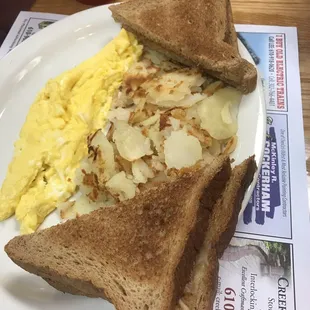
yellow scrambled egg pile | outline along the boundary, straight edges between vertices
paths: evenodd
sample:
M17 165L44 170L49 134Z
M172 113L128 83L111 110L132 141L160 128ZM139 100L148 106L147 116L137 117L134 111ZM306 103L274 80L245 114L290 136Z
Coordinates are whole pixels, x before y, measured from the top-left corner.
M81 159L87 155L87 136L93 131L104 126L106 116L111 104L114 93L119 88L124 74L133 62L138 60L142 52L142 47L138 43L133 35L122 30L118 36L93 57L87 60L76 67L47 82L46 86L39 93L28 114L26 121L21 130L19 139L15 144L14 158L10 164L0 192L0 220L4 220L14 214L20 223L21 233L30 233L36 230L46 216L56 208L56 204L66 200L75 192L76 186L74 181L76 168L79 166Z

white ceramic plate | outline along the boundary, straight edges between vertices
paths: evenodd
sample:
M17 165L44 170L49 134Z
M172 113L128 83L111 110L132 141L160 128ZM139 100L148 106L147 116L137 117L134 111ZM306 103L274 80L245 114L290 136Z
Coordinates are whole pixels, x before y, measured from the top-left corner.
M93 55L111 40L119 31L120 27L113 20L107 6L102 6L73 15L52 25L41 31L21 44L0 61L0 166L0 185L4 178L13 153L13 143L17 138L30 106L39 90L43 87L47 80L76 65ZM14 217L0 224L0 308L7 310L21 310L62 309L70 310L95 309L105 310L114 309L112 305L103 300L79 297L61 293L55 290L40 278L27 273L12 263L3 250L4 245L20 231ZM262 86L259 82L256 90L248 96L244 96L240 107L239 118L239 141L237 149L233 155L237 164L254 153L258 164L260 168L265 140L265 106ZM56 214L52 214L44 223L44 227L56 224L59 220ZM251 58L244 46L240 45L240 52L243 57L252 62ZM246 195L244 202L244 207L249 199L254 186L254 181Z

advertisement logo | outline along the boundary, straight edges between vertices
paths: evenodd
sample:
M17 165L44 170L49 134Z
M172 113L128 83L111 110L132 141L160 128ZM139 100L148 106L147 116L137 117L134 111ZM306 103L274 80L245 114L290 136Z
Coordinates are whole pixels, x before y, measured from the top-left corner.
M279 176L279 169L278 144L274 126L272 126L273 120L269 115L266 122L269 126L266 137L266 141L261 170L258 179L256 187L254 190L252 197L245 210L243 216L243 220L244 224L248 224L252 222L254 216L254 219L257 224L264 225L266 217L272 219L274 218L275 213L275 209L281 205L281 198Z

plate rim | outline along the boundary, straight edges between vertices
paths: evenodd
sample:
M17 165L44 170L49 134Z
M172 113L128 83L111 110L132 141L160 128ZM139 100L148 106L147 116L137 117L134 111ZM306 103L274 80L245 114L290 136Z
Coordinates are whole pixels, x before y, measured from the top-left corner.
M257 167L257 169L254 174L253 179L246 192L243 199L240 211L238 216L239 220L241 218L246 207L250 200L252 193L253 193L256 186L261 169L262 165L265 147L266 141L266 131L267 125L266 121L267 115L266 100L260 73L256 65L255 66L255 67L257 71L257 87L259 88L259 92L261 99L262 104L261 107L261 114L262 112L261 120L262 134L262 138L260 142L261 143L260 147L259 158L257 159L255 153L255 159ZM242 42L240 41L244 48L246 49Z

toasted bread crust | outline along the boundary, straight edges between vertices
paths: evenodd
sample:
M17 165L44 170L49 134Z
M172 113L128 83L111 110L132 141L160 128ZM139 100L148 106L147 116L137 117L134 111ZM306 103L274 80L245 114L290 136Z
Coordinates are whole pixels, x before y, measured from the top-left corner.
M231 5L230 0L227 0L226 9L226 13L227 15L226 19L227 23L226 26L226 34L225 32L224 42L228 43L234 49L237 54L239 54L238 47L238 40L234 25Z
M181 300L192 310L212 310L217 286L219 264L218 260L222 255L234 234L243 198L246 191L253 178L256 169L256 165L253 155L234 169L223 194L214 207L209 222L209 226L205 238L203 247L206 251L203 261L196 262L193 272L191 280L187 285L185 289L185 294ZM175 310L180 310L179 305Z
M125 29L135 34L140 42L163 53L169 57L186 65L197 67L209 74L237 88L247 94L255 89L257 80L257 73L254 66L240 57L237 46L237 38L233 23L230 2L226 0L195 0L191 1L183 0L150 0L146 2L142 0L133 0L117 5L110 6L114 19L122 24Z
M47 278L43 278L47 283L59 291L63 292L64 293L68 293L74 295L81 295L86 296L92 298L97 296L93 295L92 295L86 292L81 291L74 287L70 285L66 285L58 281L58 282L52 279Z
M175 303L189 278L188 272L183 272L182 266L191 269L195 255L189 250L198 245L195 238L189 242L189 236L195 235L202 229L206 229L206 225L197 222L199 212L205 206L198 201L201 196L208 195L212 201L217 188L223 188L230 175L229 160L226 156L218 159L209 167L185 174L175 181L147 191L131 200L119 204L113 207L103 208L87 215L30 235L16 237L8 243L5 249L12 260L26 270L42 277L53 286L62 291L94 297L100 297L110 300L117 309L143 309L146 304L150 309L174 309ZM218 183L211 183L218 176Z
M185 286L189 280L192 270L193 265L196 259L197 253L199 253L204 241L206 232L210 224L209 220L216 202L221 195L226 185L227 177L231 172L229 161L225 161L223 168L215 176L212 180L209 186L213 190L210 193L206 188L206 195L202 195L194 226L190 233L181 258L176 268L174 279L174 287L175 287L170 309L174 309L181 295L183 294Z

